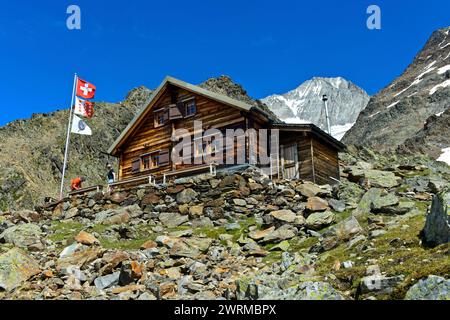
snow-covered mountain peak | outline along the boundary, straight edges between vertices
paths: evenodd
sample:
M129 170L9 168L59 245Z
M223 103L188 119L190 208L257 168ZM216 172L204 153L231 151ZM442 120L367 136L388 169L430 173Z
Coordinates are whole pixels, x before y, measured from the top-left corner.
M315 77L306 81L293 90L281 95L272 95L261 100L282 120L289 123L313 123L325 130L326 121L322 96L326 94L328 97L330 119L332 127L338 128L335 138L341 138L344 133L343 129L348 130L355 121L361 110L365 108L369 100L369 97L366 92L349 81L341 77L331 78Z

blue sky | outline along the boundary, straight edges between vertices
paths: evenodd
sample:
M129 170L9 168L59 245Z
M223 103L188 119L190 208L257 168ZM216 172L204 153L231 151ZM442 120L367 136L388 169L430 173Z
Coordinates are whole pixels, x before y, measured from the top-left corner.
M283 93L296 87L313 76L342 76L360 86L370 94L374 94L388 84L406 68L434 30L450 25L450 0L409 1L404 0L340 1L257 0L197 1L97 1L89 0L49 1L3 1L0 13L0 126L19 118L28 118L34 113L41 113L69 107L74 72L97 86L96 101L121 101L131 88L142 84L154 89L167 74L192 83L199 83L210 77L225 74L244 86L252 97L261 98L274 93ZM81 30L67 30L66 25L66 9L72 3L81 7ZM381 7L382 30L368 30L366 9L371 3Z

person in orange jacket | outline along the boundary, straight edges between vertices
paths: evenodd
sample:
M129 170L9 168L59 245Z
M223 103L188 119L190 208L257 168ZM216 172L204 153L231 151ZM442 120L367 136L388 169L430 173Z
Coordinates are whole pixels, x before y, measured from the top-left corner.
M78 177L80 178L75 178L71 180L71 190L73 191L80 190L82 187L82 182L86 181L84 177Z

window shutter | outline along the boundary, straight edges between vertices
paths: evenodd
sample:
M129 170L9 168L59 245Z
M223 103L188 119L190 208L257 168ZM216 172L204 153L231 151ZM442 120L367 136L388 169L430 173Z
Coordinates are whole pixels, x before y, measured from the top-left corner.
M132 161L132 172L135 173L140 171L140 167L141 161L140 159L137 159Z
M169 119L178 119L183 117L183 115L177 104L173 104L169 106Z
M182 117L185 117L186 115L185 105L184 102L178 102L177 105L178 110L179 110L182 115Z
M168 149L164 149L166 150L161 150L159 156L159 166L164 166L169 164L170 162L170 154Z

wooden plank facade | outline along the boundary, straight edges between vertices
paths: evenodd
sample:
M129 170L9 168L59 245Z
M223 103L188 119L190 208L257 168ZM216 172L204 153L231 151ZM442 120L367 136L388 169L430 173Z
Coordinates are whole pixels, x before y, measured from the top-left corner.
M269 129L279 129L279 150L269 150L276 155L278 165L277 170L283 178L311 180L319 184L335 183L339 178L338 152L345 148L345 146L312 124L290 125L282 123L257 107L206 90L173 78L167 77L150 98L145 107L132 121L111 147L108 153L119 158L119 180L148 175L160 176L166 173L172 173L190 168L194 169L200 164L193 164L194 160L207 152L213 155L215 150L221 144L214 143L214 138L195 140L196 134L203 134L210 129L218 129L225 137L227 129L240 129L244 132L249 129ZM184 160L191 160L191 164L185 163L177 164L172 159L174 148L181 141L172 139L177 129L181 129L192 138L191 147L193 154L181 155ZM254 147L254 143L250 143L250 138L247 136L241 139L236 138L233 150L223 150L223 162L225 163L227 155L232 155L233 159L244 156L245 163L250 163L250 148ZM202 121L202 132L194 132L194 121Z

